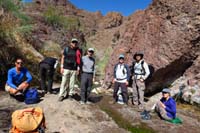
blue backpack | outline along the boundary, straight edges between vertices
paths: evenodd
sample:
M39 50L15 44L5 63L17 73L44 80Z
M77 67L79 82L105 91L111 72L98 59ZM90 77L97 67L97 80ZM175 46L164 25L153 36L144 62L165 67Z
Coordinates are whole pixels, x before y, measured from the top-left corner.
M27 104L31 104L38 103L39 102L39 98L37 89L35 88L31 88L26 90L24 96L26 105Z

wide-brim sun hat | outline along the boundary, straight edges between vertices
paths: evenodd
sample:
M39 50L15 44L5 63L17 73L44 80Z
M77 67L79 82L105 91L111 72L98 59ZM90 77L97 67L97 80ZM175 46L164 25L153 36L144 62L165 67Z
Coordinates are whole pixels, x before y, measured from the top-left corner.
M133 59L136 59L136 56L140 56L141 58L142 59L144 55L143 52L136 52L133 57Z

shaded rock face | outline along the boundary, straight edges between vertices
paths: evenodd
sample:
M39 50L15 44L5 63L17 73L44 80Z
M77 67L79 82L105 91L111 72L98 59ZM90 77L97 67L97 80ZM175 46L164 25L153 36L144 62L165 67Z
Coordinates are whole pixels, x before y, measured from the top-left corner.
M144 58L148 64L152 64L155 69L153 77L147 84L147 93L159 91L162 87L170 85L183 74L187 76L191 75L192 79L196 80L196 75L200 74L200 69L197 67L200 66L198 59L200 47L200 37L199 33L200 27L200 1L196 0L190 1L192 0L154 0L150 7L144 11L139 11L129 17L130 21L126 26L126 29L119 43L115 48L113 53L107 66L105 82L109 82L112 78L112 73L113 65L117 62L117 58L120 53L126 54L126 60L128 64L131 64L133 54L137 51L141 51L145 54Z

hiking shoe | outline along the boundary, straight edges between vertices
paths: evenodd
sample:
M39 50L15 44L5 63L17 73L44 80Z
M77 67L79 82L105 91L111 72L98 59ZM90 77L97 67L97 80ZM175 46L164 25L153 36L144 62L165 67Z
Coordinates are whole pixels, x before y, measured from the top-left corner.
M90 104L92 104L92 102L88 101L85 103L89 105Z
M61 97L59 97L58 101L61 102L65 99L64 98L62 95Z
M150 114L148 113L147 113L144 115L140 117L144 120L150 120L151 118Z
M145 110L139 114L142 116L145 115L150 112L147 111Z
M80 101L80 104L83 105L86 103L84 101Z

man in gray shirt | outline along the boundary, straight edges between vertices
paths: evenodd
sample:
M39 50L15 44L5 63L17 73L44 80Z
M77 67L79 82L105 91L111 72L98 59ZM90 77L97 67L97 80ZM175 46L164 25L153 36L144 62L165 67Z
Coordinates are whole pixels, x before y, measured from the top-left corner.
M81 101L80 103L82 104L89 103L88 100L89 95L91 91L93 79L94 69L95 63L95 59L92 57L94 53L94 49L93 48L89 48L87 52L87 55L82 57L82 68L81 83Z

